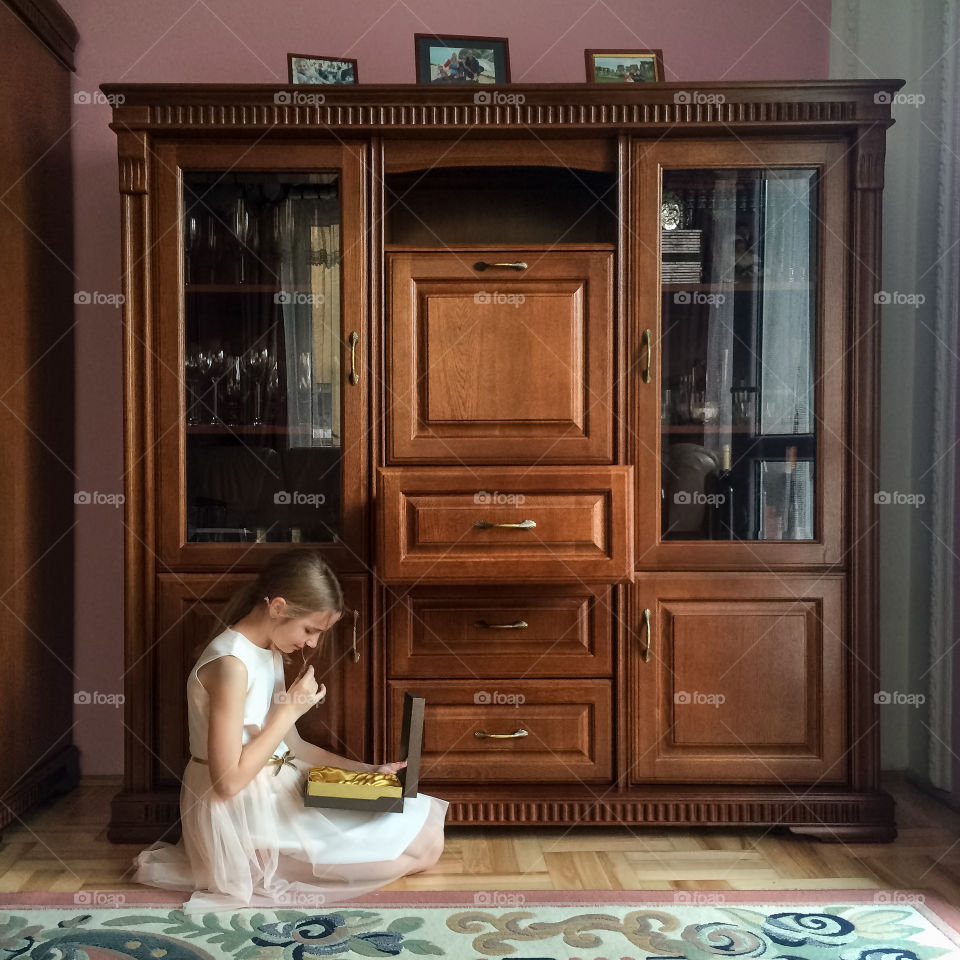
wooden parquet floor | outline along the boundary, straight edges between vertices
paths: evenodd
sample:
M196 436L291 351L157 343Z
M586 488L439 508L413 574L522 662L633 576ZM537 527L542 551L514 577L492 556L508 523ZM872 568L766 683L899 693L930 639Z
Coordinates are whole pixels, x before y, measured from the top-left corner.
M543 829L447 827L442 859L428 871L403 878L385 890L654 889L818 889L841 888L924 890L960 906L960 816L897 777L885 784L897 801L899 837L893 844L830 844L761 829L547 828ZM0 892L148 889L131 883L131 861L142 845L114 845L105 838L110 801L121 785L119 778L86 778L75 792L48 803L7 827L0 842Z

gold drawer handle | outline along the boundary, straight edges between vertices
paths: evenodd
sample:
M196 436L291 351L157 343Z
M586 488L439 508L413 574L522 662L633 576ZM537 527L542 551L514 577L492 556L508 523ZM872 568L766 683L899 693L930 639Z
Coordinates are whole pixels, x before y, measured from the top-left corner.
M503 528L528 529L532 529L536 527L536 522L528 519L517 523L492 523L482 519L474 522L474 527L478 529Z
M351 370L349 376L349 381L352 385L356 385L359 381L359 375L356 370L356 346L359 341L359 335L356 331L352 331L349 337L349 341L351 348Z
M476 738L494 738L499 739L527 737L528 733L525 729L521 728L512 733L508 734L498 734L488 733L483 730L476 730L474 734Z
M480 261L474 264L474 268L478 271L483 271L490 268L497 268L510 269L520 271L527 269L527 263L522 261L506 262L492 262Z
M651 339L652 335L650 329L645 329L641 341L641 349L646 348L646 365L645 369L641 371L641 378L644 383L649 383L651 379L652 355L652 344Z
M359 611L355 609L353 613L352 649L352 658L354 663L358 662L360 658L360 655L357 644L357 628L359 615Z
M653 643L653 638L651 624L651 612L649 608L645 608L643 615L643 625L646 631L646 645L641 654L643 662L649 662Z
M513 623L497 624L492 624L482 620L475 621L475 627L485 629L527 629L528 623L523 620L519 620Z

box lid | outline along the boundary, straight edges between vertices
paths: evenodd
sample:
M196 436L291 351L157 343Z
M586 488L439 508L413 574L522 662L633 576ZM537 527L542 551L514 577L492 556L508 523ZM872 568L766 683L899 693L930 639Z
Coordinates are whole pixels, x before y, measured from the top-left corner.
M415 797L418 792L419 771L422 743L425 699L407 691L404 694L404 701L401 734L401 747L403 754L399 759L407 759L407 766L397 772L397 776L403 788L403 797Z

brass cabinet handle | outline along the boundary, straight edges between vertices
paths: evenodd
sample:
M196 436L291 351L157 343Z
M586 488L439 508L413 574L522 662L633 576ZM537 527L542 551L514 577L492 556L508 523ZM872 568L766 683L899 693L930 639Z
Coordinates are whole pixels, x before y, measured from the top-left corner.
M652 336L650 328L644 330L641 341L641 350L645 345L647 361L646 367L641 373L641 378L644 383L649 383L651 379L652 355Z
M474 269L478 271L483 271L490 268L497 268L510 269L520 271L527 269L527 263L522 261L506 262L493 262L479 261L474 264Z
M475 621L475 627L485 629L526 629L529 624L524 620L518 620L513 623L496 624L492 624L482 620Z
M352 654L353 662L355 663L359 661L360 655L357 643L357 631L359 612L356 608L353 612L352 648Z
M647 641L641 655L644 662L649 662L653 643L653 639L651 623L651 612L648 607L643 614L643 624L645 628Z
M356 370L356 346L359 341L359 335L356 331L352 331L349 337L349 341L351 348L351 368L349 380L352 385L356 385L359 381L359 375Z
M529 734L525 729L521 728L512 733L508 734L497 734L489 733L483 730L476 730L474 734L476 738L495 738L500 739L525 737Z
M536 522L528 519L517 523L492 523L483 519L474 521L474 527L478 529L501 528L532 529L536 527Z

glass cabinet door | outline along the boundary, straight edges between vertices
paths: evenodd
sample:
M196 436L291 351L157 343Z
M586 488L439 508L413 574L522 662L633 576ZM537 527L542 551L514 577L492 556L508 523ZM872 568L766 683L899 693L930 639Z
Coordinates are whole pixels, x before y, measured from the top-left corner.
M176 270L179 307L179 377L177 382L183 494L174 544L181 556L195 544L309 543L340 548L355 532L345 528L355 512L347 501L362 494L361 471L350 467L365 445L354 411L359 401L359 295L349 263L362 263L361 249L345 249L345 236L358 236L344 223L350 203L359 203L340 168L253 169L227 164L215 169L191 168L182 159L175 224L179 242L161 241L180 250Z
M831 447L842 427L842 407L834 361L826 375L822 367L823 317L839 315L838 304L826 304L822 277L839 269L835 262L826 272L824 243L830 243L831 255L841 262L843 245L824 228L824 164L763 164L763 154L741 149L754 163L709 166L657 165L657 205L649 204L659 235L657 274L659 326L650 359L656 358L658 396L647 396L648 432L659 431L657 478L660 496L656 533L660 544L694 541L728 545L748 541L821 544L824 465L823 423L830 424L831 468L843 458ZM830 280L829 294L842 300L843 288ZM829 416L817 407L825 396L830 404Z

